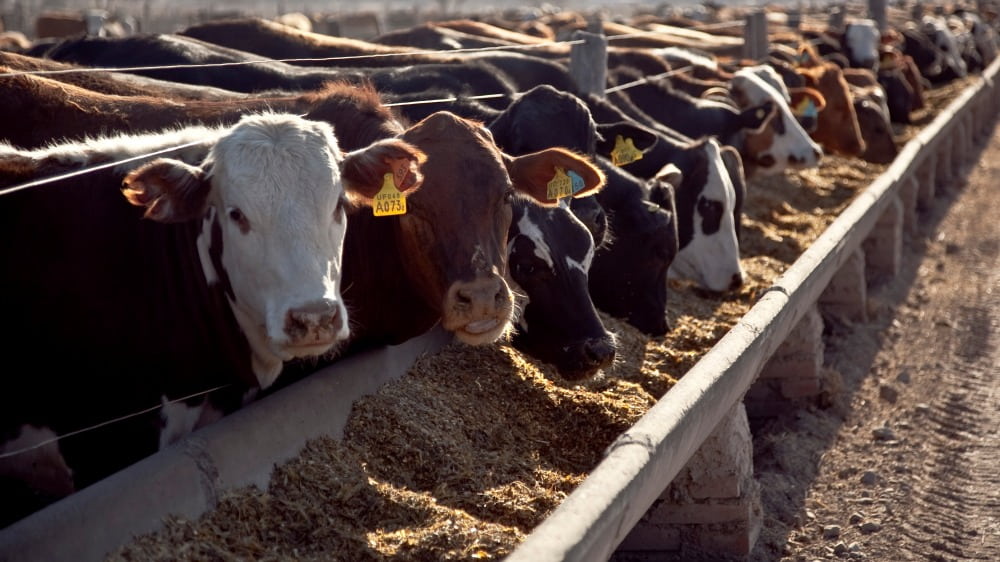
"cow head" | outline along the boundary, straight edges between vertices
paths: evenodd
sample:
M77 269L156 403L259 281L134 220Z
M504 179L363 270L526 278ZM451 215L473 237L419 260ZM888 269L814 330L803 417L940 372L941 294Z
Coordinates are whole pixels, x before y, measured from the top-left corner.
M846 156L859 156L864 150L864 142L851 96L849 86L840 67L832 63L798 70L805 77L808 87L818 92L823 100L822 108L818 113L815 131L811 131L811 135L826 151Z
M441 311L443 328L455 333L460 341L474 345L492 342L509 330L513 314L513 298L504 277L506 268L507 236L512 216L513 199L521 194L544 204L554 205L558 200L549 193L548 185L560 174L571 177L576 196L588 195L604 185L603 174L586 159L565 149L549 149L514 157L504 154L495 144L490 132L479 123L445 112L437 112L408 129L400 138L422 149L428 158L421 168L425 178L422 188L409 200L407 213L399 217L399 243L410 278L428 305Z
M848 22L844 27L844 39L842 47L845 52L851 67L860 68L876 69L879 60L878 51L881 41L881 34L874 20L864 19Z
M656 142L656 136L649 130L625 121L596 123L587 104L581 98L548 85L539 85L518 96L489 126L497 145L510 154L523 154L554 146L563 147L591 158L598 154L609 155L626 144L633 153L640 156ZM607 229L607 216L593 197L573 198L570 206L591 232L597 245L601 245Z
M594 241L589 231L565 205L545 208L520 200L515 203L508 244L509 276L522 300L513 343L533 356L553 364L564 378L575 380L589 376L612 363L615 356L614 337L606 331L595 309L588 290L588 275L594 256Z
M676 212L671 184L658 180L649 180L667 194L658 202L649 201L647 194L650 190L646 182L601 158L599 162L607 176L607 185L599 195L602 204L609 212L610 241L596 251L589 279L590 292L594 302L600 309L618 318L622 318L645 333L656 336L665 334L669 329L666 314L667 288L667 272L678 251Z
M865 161L874 163L885 164L891 163L898 154L898 148L895 141L884 90L880 86L876 85L865 88L854 88L853 93L853 104L859 120L860 127L866 143L866 149L860 157Z
M687 161L682 163L683 173L674 165L665 166L657 178L672 186L676 209L679 250L669 269L669 277L690 279L707 290L719 292L735 289L742 285L743 279L735 222L737 201L735 187L717 140L707 139L700 142L697 150L689 151ZM662 205L667 193L654 187L650 197Z
M223 288L236 318L251 345L253 370L261 387L268 387L280 373L283 361L322 354L347 338L349 330L339 284L346 220L345 207L349 201L370 202L390 173L402 191L419 186L420 176L416 166L423 154L400 140L385 141L345 155L339 151L331 126L287 115L270 114L245 117L214 144L198 167L173 159L157 159L130 172L124 180L124 194L131 203L146 207L145 217L162 222L202 221L197 243L206 280Z
M776 111L764 129L759 132L749 132L744 135L743 149L744 161L753 174L770 175L779 173L788 168L809 168L818 166L823 151L809 136L794 117L787 103L778 91L761 79L752 69L744 68L735 72L729 86L734 98L741 107L748 107L768 101L774 102Z

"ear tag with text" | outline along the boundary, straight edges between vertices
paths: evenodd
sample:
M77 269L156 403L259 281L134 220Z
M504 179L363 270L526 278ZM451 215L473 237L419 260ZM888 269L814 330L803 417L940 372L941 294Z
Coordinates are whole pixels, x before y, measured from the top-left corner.
M642 152L634 146L634 142L632 138L623 139L622 135L616 135L615 142L615 146L611 153L612 163L619 167L641 159L643 156Z
M383 185L379 192L374 196L372 208L375 216L384 216L401 215L406 213L406 202L405 195L397 189L395 176L399 175L392 172L387 172L384 176Z
M808 97L804 97L794 109L795 114L802 117L818 117L818 110L813 100Z
M554 178L547 183L547 199L552 200L557 200L563 197L569 196L573 194L573 184L572 180L566 173L564 169L560 167L556 167L556 172Z

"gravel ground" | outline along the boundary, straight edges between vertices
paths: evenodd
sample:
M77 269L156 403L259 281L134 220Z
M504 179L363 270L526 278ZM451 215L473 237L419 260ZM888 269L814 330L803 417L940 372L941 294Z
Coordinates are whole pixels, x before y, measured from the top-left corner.
M978 145L965 170L944 190L938 189L935 208L922 213L918 233L905 239L903 269L896 278L869 286L869 323L851 324L825 317L825 368L842 382L842 391L824 401L754 426L755 470L761 485L765 513L763 530L751 559L756 560L808 561L834 559L894 561L921 560L1000 560L1000 295L1000 187L1000 129L995 129L987 142Z

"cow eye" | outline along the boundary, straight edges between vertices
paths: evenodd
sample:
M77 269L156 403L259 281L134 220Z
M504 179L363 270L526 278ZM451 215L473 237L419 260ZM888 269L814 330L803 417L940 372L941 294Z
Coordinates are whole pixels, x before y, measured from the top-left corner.
M512 204L512 203L514 199L514 192L512 189L508 189L504 194L503 200L505 204Z
M241 210L235 207L229 208L227 213L230 219L237 224L242 232L245 233L249 231L250 227L249 221L242 212Z
M338 198L338 200L333 214L334 218L338 223L342 222L344 216L347 211L347 207L348 203L344 197Z

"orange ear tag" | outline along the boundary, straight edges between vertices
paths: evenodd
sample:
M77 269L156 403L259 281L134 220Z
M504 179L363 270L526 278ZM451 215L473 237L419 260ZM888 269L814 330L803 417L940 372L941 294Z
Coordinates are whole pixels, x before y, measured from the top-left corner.
M557 200L563 197L569 196L573 194L573 181L566 173L564 169L560 167L556 167L555 177L547 183L547 199L552 200Z
M612 164L620 167L643 158L643 153L635 147L633 139L629 138L625 139L620 135L616 135L615 142L615 146L611 153Z
M395 173L389 172L384 175L383 185L378 193L374 196L372 205L374 216L384 216L401 215L406 213L406 200L405 195L398 190L394 178Z

